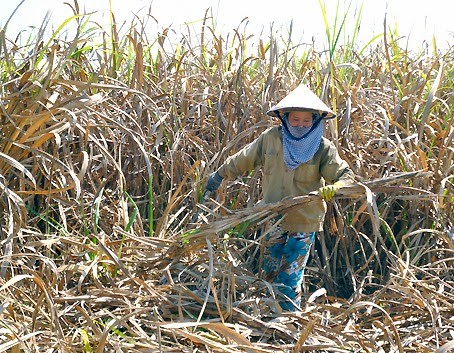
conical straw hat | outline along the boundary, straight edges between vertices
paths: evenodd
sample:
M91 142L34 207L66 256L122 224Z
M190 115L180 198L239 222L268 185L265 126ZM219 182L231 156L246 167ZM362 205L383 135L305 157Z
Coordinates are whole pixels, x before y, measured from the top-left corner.
M266 113L269 115L274 116L278 116L277 111L284 112L295 110L302 111L314 111L318 112L325 118L334 118L335 116L334 112L304 84L301 84L275 105Z

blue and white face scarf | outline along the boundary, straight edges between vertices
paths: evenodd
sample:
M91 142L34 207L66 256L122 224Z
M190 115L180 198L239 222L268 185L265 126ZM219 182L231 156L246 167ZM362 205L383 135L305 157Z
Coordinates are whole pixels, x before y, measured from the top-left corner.
M318 114L314 114L313 120L314 122L312 126L308 128L306 127L294 127L289 124L287 119L288 115L287 112L282 119L283 125L282 131L283 139L283 155L285 163L290 170L296 169L300 164L305 163L312 159L318 149L319 149L323 134L323 121Z

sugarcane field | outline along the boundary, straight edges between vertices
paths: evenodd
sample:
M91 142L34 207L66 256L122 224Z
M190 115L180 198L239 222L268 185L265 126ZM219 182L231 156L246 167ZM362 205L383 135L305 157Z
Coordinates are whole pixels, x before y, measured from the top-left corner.
M72 15L50 31L45 17L40 27L24 29L20 35L12 35L4 22L0 28L0 352L95 353L107 352L262 353L280 352L433 353L454 352L454 46L440 49L435 38L422 49L409 51L396 28L387 25L384 13L382 34L359 46L355 44L356 31L342 27L349 12L338 12L331 18L324 0L313 14L325 19L325 46L291 40L292 28L264 30L263 35L250 34L246 20L227 32L218 30L209 10L199 14L202 20L178 32L170 26L154 32L146 29L146 21L138 16L130 23L118 23L112 11L109 26L101 26L74 0L65 3ZM269 186L273 174L259 156L252 163L245 154L266 148L264 133L282 130L284 152L303 138L285 138L286 131L296 130L279 105L303 83L326 108L296 107L295 111L311 111L310 119L320 118L318 143L329 145L340 166L354 175L348 182L337 183L327 199L322 186L301 194L285 191L287 180ZM295 299L267 276L269 241L299 209L313 211L322 206L321 230L309 227L294 232L311 232L313 244L307 248ZM339 172L327 161L327 167L307 169L324 176ZM312 162L301 159L282 174L286 177ZM308 180L294 181L290 181L305 189ZM271 192L283 196L267 203ZM308 159L319 156L316 148ZM17 4L29 8L33 3ZM294 303L289 311L284 304Z

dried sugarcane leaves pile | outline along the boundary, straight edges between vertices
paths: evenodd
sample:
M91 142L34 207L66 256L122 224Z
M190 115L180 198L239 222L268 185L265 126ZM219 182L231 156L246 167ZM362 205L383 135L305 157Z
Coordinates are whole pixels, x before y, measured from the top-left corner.
M336 274L331 273L327 283L319 279L327 276L325 268L316 268L324 254L323 250L313 254L313 265L309 264L308 284L302 312L295 313L281 312L276 299L279 295L270 284L256 276L258 259L251 260L251 247L260 247L260 239L246 239L244 231L287 209L309 202L318 195L311 195L283 200L277 204L253 207L239 211L203 225L198 229L181 237L179 246L174 246L168 255L168 276L164 282L171 284L174 290L174 309L180 317L192 316L203 324L218 319L226 325L230 325L261 349L297 351L343 352L356 351L373 352L430 351L435 348L427 342L433 340L437 342L450 341L453 314L452 259L449 254L453 247L441 232L433 231L428 237L437 240L427 241L424 247L416 249L399 244L396 255L380 233L369 235L365 242L358 238L355 252L362 251L357 268L345 263L348 259L336 260L344 266L339 277L352 277L351 282L357 281L346 299L335 295L346 291L335 290L330 294L328 289L335 280ZM340 191L342 198L363 199L365 204L371 202L365 209L369 209L368 217L376 217L380 221L375 200L366 196L383 192L413 198L432 199L437 196L414 188L405 189L406 179L410 179L412 183L418 178L428 177L427 173L413 172L401 174L371 182L349 186ZM418 265L418 259L410 252L417 251L421 255L433 251L432 257L445 247L448 257L423 265ZM329 245L324 241L326 247L330 247L330 261L336 261L333 252L339 244ZM409 237L420 237L423 232L414 231ZM381 263L381 271L374 271L374 263ZM343 243L346 239L336 238L335 243ZM242 342L233 339L240 347Z
M372 48L370 56L355 51L328 59L314 49L284 44L272 36L268 44L260 41L255 55L247 56L243 44L254 39L238 30L228 41L213 29L203 32L203 46L189 32L173 52L168 29L149 40L135 29L122 38L115 25L99 37L96 31L84 29L85 21L78 21L79 29L72 40L45 40L43 30L24 48L0 33L1 77L0 120L0 352L435 352L446 352L454 346L453 249L454 137L452 68L442 63L452 61L453 51L431 58L412 57L397 46ZM307 268L302 311L294 313L282 312L278 306L279 292L261 277L262 241L267 231L267 221L279 213L320 197L316 194L283 200L278 204L260 206L260 169L223 185L205 204L201 200L206 175L217 168L230 153L251 141L275 121L263 117L269 103L277 100L302 80L310 81L312 88L335 103L339 118L328 126L326 135L333 140L358 177L358 183L344 188L328 209L324 233L319 234ZM395 50L395 64L387 67L382 59Z

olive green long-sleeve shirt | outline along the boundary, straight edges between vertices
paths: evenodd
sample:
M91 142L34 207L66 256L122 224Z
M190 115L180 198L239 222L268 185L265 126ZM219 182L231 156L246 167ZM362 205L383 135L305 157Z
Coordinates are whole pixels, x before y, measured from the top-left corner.
M326 183L331 184L337 181L352 182L354 178L354 174L345 161L341 159L335 146L327 138L322 138L320 147L311 160L290 171L284 162L281 126L270 128L264 132L255 140L233 155L227 158L223 165L218 169L218 173L224 178L233 179L245 172L261 166L263 170L262 190L264 203L274 203L290 196L301 196L317 190ZM284 230L291 232L311 232L323 230L323 223L326 211L326 203L320 199L286 213L281 225Z

